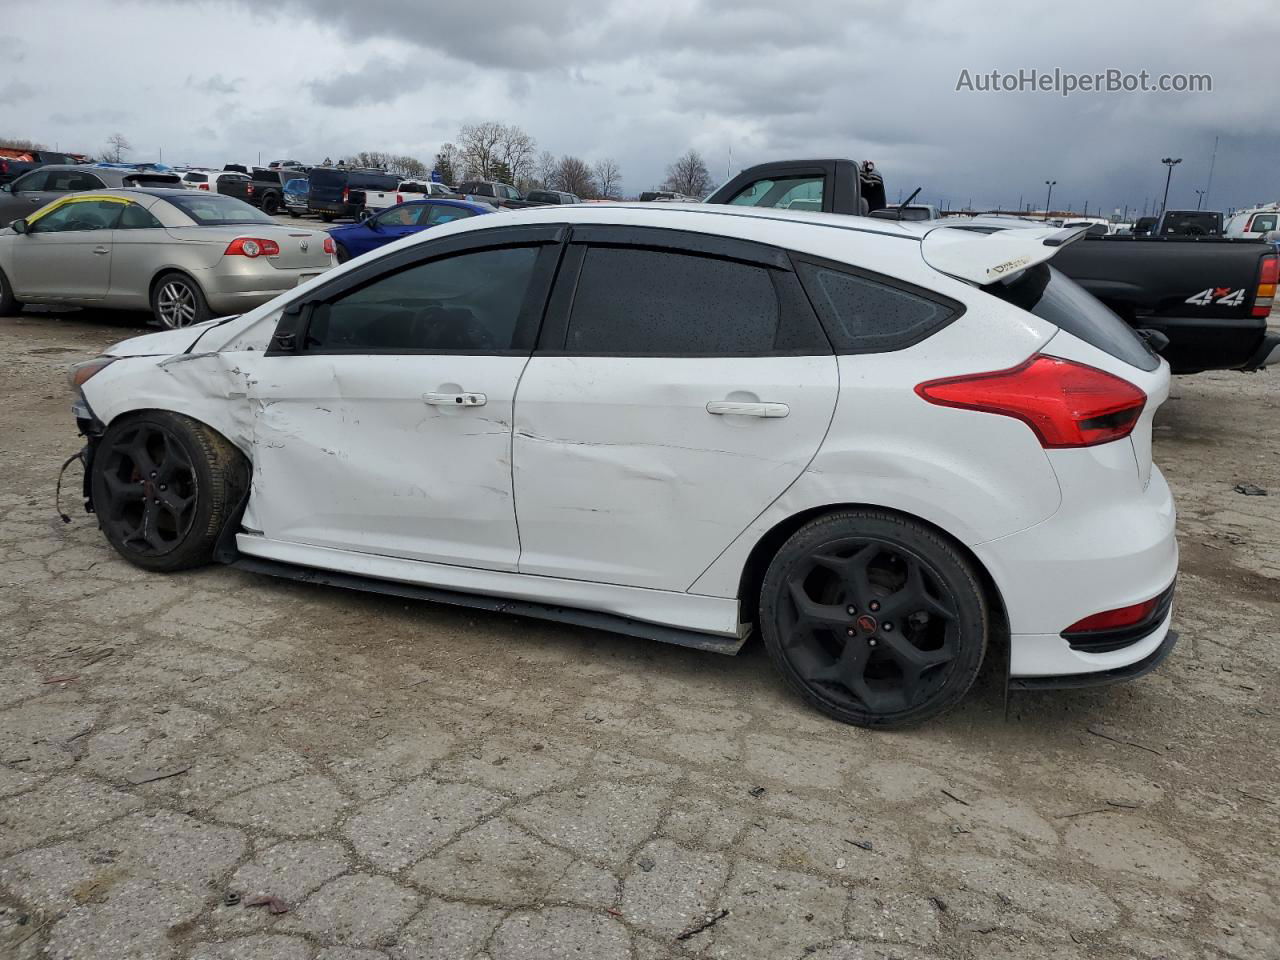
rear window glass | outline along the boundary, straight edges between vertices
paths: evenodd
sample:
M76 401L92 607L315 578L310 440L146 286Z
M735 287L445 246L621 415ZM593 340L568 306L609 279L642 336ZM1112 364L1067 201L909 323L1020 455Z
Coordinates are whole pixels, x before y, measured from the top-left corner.
M586 254L572 307L566 346L568 352L605 355L720 356L766 354L773 350L781 313L773 282L765 269L736 262L664 251L629 248L590 248Z
M343 187L347 181L347 175L345 171L325 169L312 170L310 177L310 183L315 186L330 187Z
M184 175L183 179L188 182L201 183L208 183L208 175L203 173L189 172Z
M166 200L201 225L215 225L239 223L267 223L274 224L276 221L256 208L234 197L198 191L187 191L182 195L165 196Z
M166 174L136 174L122 177L122 185L129 186L171 187L180 185L181 181L176 175Z
M1143 370L1155 370L1159 365L1159 359L1133 330L1112 311L1073 280L1045 263L1029 269L1009 283L999 283L982 288L994 295L1024 309L1114 357Z
M835 349L840 353L884 352L901 349L918 342L944 326L960 313L958 306L858 274L812 263L801 262L799 272L804 286L825 327Z

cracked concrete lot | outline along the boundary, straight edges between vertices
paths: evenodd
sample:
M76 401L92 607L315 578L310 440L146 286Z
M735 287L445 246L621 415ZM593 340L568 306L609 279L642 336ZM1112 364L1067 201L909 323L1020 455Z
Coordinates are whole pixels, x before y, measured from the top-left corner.
M1280 582L1280 372L1182 377L1156 423L1156 454L1178 497L1183 564L1175 619L1183 641L1161 671L1126 687L1012 697L1006 719L995 664L957 712L912 732L874 734L826 721L785 691L756 643L731 659L574 628L278 581L217 567L169 577L146 574L117 559L78 504L78 474L68 472L66 526L52 511L57 465L78 447L64 383L64 366L136 331L134 317L34 312L0 320L0 644L0 957L238 960L801 958L820 960L1031 957L1211 960L1280 957L1280 790L1277 779ZM1232 489L1242 480L1270 489L1270 497L1244 497Z

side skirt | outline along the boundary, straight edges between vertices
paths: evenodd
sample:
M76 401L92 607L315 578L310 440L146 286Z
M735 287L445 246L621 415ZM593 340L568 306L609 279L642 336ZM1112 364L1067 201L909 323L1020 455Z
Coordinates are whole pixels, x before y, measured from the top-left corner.
M728 655L736 654L745 642L745 637L725 637L639 621L615 615L526 600L504 598L405 583L358 575L331 571L242 554L229 565L249 572L281 577L311 583L517 615L571 624Z

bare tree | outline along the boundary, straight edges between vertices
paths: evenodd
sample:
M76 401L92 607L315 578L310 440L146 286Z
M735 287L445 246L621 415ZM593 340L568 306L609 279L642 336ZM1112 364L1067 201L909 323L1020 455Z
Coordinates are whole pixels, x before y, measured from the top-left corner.
M553 180L555 189L571 193L584 198L591 198L595 196L595 185L590 167L580 158L570 155L564 155L558 164L556 174Z
M621 175L619 164L613 158L605 158L597 161L593 169L596 188L601 199L616 199L620 197Z
M485 180L492 179L493 166L500 157L499 146L503 141L506 134L506 128L500 123L490 121L477 124L464 124L459 133L458 140L465 168L464 175Z
M511 182L530 179L534 171L536 142L529 134L515 124L502 127L502 134L496 149L498 157L506 166L510 172Z
M104 159L115 162L121 162L125 153L133 149L132 144L123 134L116 132L107 138L107 145L104 151Z
M449 141L442 145L435 158L434 165L435 169L440 175L443 182L450 185L455 184L462 174L463 162L461 152L457 146Z
M44 144L25 138L17 138L0 136L0 148L25 151L36 151L48 149Z
M710 174L703 159L697 151L691 148L687 153L680 157L667 168L667 178L661 189L677 192L689 197L702 198L713 186Z
M549 151L543 150L538 157L536 163L536 181L541 188L550 189L556 175L559 163L558 158Z

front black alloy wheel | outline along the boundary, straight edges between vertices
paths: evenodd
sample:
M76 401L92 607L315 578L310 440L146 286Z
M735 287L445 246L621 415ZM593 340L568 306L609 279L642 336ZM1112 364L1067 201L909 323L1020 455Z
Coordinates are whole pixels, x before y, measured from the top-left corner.
M970 561L948 540L922 523L881 510L847 510L817 518L800 529L779 549L766 574L761 588L760 623L768 652L788 683L819 710L841 721L864 726L901 726L920 722L953 707L970 688L980 668L987 644L988 614L984 591Z
M91 492L101 529L114 548L131 563L150 570L171 571L209 563L223 526L240 501L247 479L247 463L241 453L219 434L194 419L165 411L149 411L114 421L99 442L92 463Z

